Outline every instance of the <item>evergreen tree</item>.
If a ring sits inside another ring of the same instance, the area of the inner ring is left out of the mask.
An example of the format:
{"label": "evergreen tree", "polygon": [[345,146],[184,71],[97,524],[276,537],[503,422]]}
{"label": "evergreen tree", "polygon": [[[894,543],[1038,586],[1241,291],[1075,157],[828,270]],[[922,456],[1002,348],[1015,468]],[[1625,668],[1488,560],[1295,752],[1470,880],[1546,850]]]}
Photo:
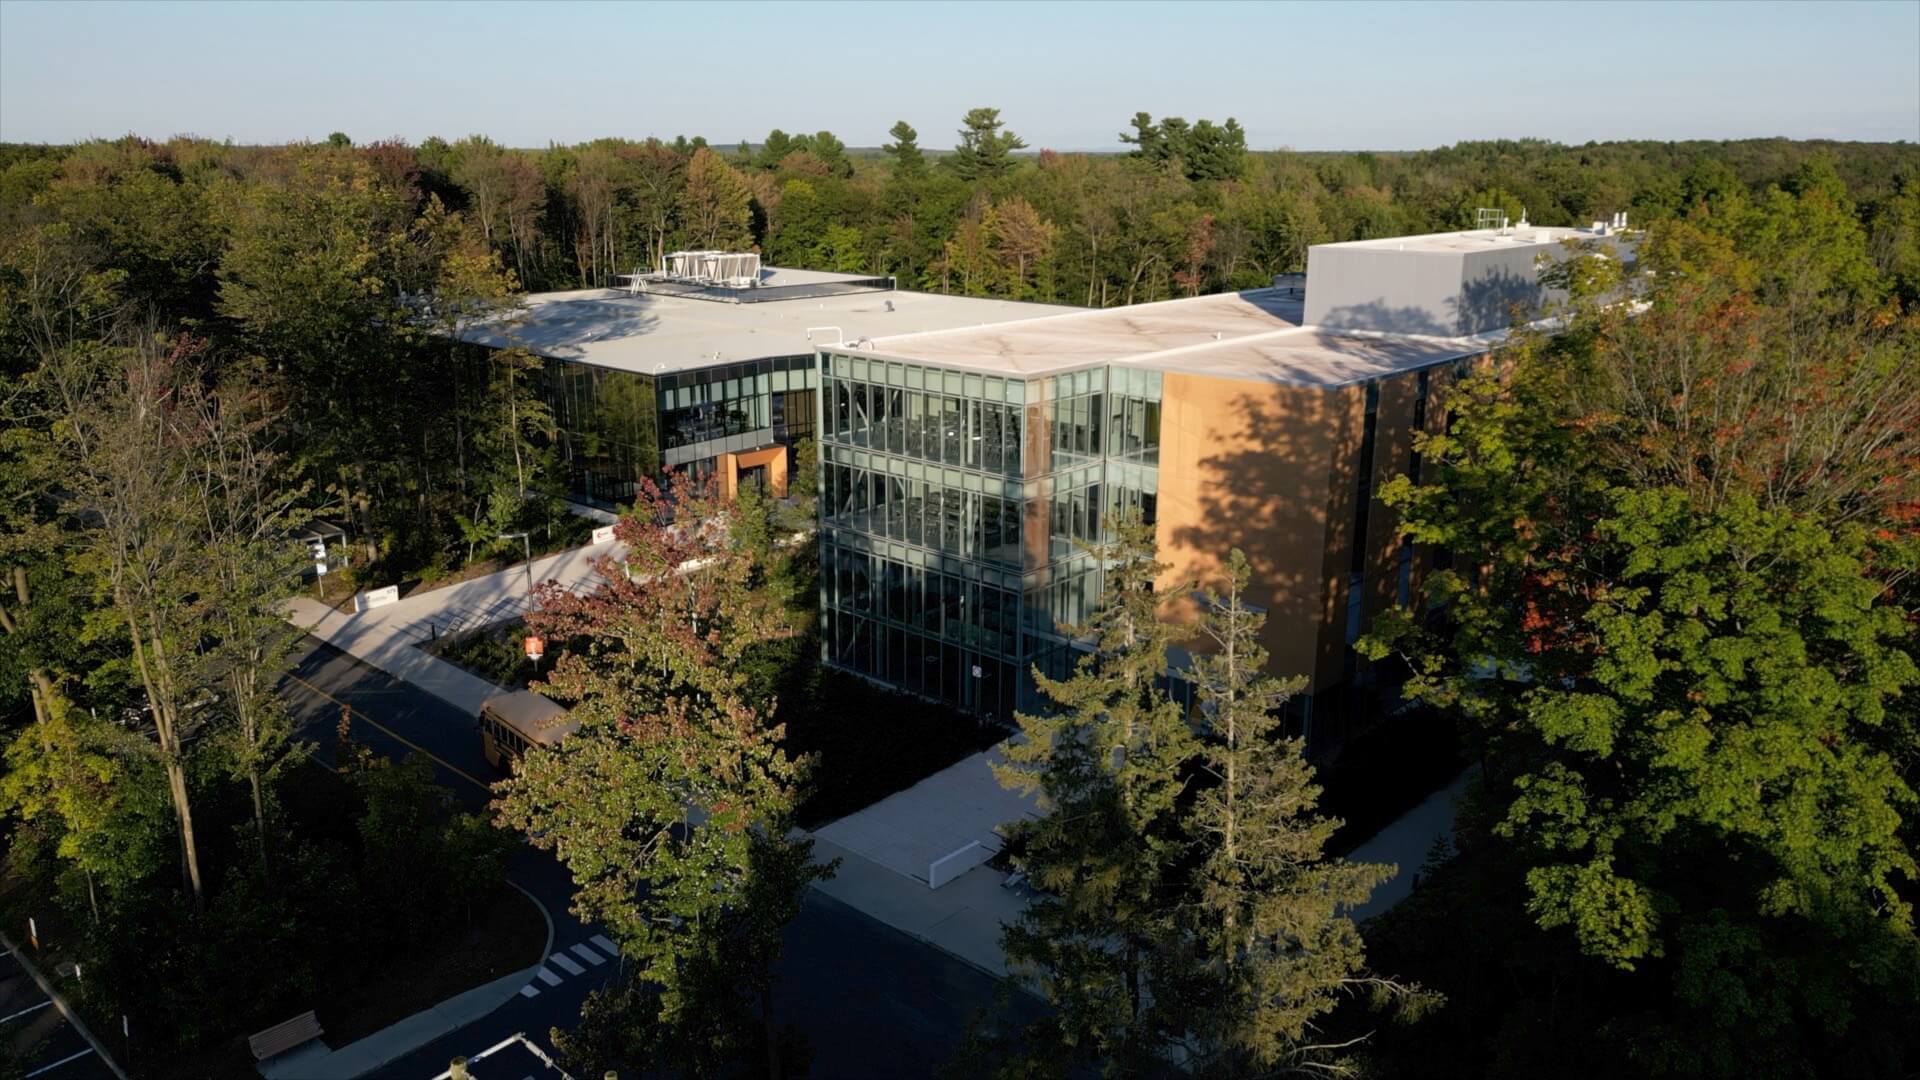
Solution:
{"label": "evergreen tree", "polygon": [[777,168],[782,160],[789,154],[804,147],[796,144],[795,139],[782,130],[777,128],[770,131],[757,153],[752,156],[752,166],[762,171],[771,171]]}
{"label": "evergreen tree", "polygon": [[1004,131],[997,108],[974,108],[965,115],[958,145],[945,163],[962,181],[999,180],[1011,173],[1014,165],[1012,153],[1026,147],[1026,143],[1010,131]]}
{"label": "evergreen tree", "polygon": [[812,154],[827,169],[828,175],[840,179],[850,178],[853,173],[852,161],[847,157],[845,144],[830,131],[821,130],[810,137],[803,148]]}
{"label": "evergreen tree", "polygon": [[1365,902],[1374,887],[1394,873],[1392,866],[1353,863],[1326,855],[1325,846],[1341,822],[1315,813],[1319,791],[1301,739],[1285,736],[1277,709],[1306,684],[1304,676],[1281,680],[1264,673],[1268,653],[1258,642],[1265,615],[1244,602],[1251,571],[1242,551],[1230,553],[1221,585],[1205,592],[1199,626],[1207,651],[1195,656],[1192,673],[1204,730],[1201,762],[1207,785],[1194,802],[1187,828],[1199,854],[1194,899],[1184,918],[1202,963],[1184,986],[1187,1028],[1195,1034],[1195,1071],[1237,1076],[1339,1066],[1342,1048],[1318,1039],[1317,1021],[1358,985],[1405,994],[1395,983],[1366,975],[1360,933],[1343,911]]}
{"label": "evergreen tree", "polygon": [[1130,157],[1156,163],[1164,161],[1166,156],[1164,144],[1159,126],[1154,123],[1150,114],[1143,111],[1135,114],[1130,123],[1133,129],[1133,134],[1119,133],[1120,140],[1136,147],[1129,153]]}
{"label": "evergreen tree", "polygon": [[1039,796],[1042,815],[1008,826],[1008,844],[1014,863],[1041,894],[1002,936],[1011,970],[1026,973],[1055,1011],[1022,1034],[1023,1054],[1109,1063],[1123,1072],[1155,1072],[1169,1066],[1168,1047],[1181,1032],[1151,988],[1157,974],[1185,964],[1176,869],[1184,850],[1178,802],[1197,746],[1180,710],[1165,694],[1166,652],[1177,631],[1157,617],[1164,597],[1154,587],[1167,568],[1154,558],[1153,528],[1133,512],[1109,521],[1110,541],[1098,549],[1107,575],[1101,605],[1073,635],[1093,646],[1070,677],[1056,680],[1035,671],[1040,690],[1053,708],[1041,715],[1018,715],[1023,737],[1006,745],[1007,762],[995,769],[1003,786]]}
{"label": "evergreen tree", "polygon": [[917,131],[905,121],[896,121],[889,131],[895,142],[882,145],[882,151],[892,160],[891,175],[894,183],[904,183],[923,177],[926,173],[925,157],[917,143]]}

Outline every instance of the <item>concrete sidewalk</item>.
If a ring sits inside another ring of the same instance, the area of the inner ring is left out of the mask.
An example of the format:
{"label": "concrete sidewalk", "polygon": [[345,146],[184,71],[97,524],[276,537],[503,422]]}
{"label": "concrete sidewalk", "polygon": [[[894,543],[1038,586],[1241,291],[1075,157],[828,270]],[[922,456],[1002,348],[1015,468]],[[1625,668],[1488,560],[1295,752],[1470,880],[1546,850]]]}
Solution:
{"label": "concrete sidewalk", "polygon": [[[997,827],[1039,813],[1036,799],[1003,789],[992,771],[992,764],[1003,760],[997,748],[968,757],[902,791],[820,828],[814,834],[819,858],[843,858],[838,876],[815,887],[888,925],[946,951],[997,977],[1007,974],[1000,938],[1003,924],[1016,920],[1025,907],[1025,893],[1004,887],[1005,874],[982,864],[1002,847]],[[937,862],[943,867],[936,882],[931,867]]]}
{"label": "concrete sidewalk", "polygon": [[1388,910],[1412,893],[1415,881],[1436,839],[1451,839],[1456,811],[1456,803],[1478,771],[1475,765],[1464,771],[1443,789],[1437,791],[1354,849],[1347,857],[1351,862],[1394,863],[1398,869],[1393,877],[1376,888],[1367,902],[1348,913],[1356,923]]}
{"label": "concrete sidewalk", "polygon": [[1002,924],[1014,921],[1025,908],[1025,894],[1002,887],[1003,874],[986,866],[975,867],[938,890],[814,834],[817,860],[843,859],[834,879],[815,883],[814,888],[887,925],[938,948],[998,978],[1008,972],[1000,941]]}
{"label": "concrete sidewalk", "polygon": [[1039,814],[1037,800],[1002,788],[991,768],[1004,759],[996,748],[966,758],[889,797],[820,828],[815,835],[924,885],[945,883],[931,881],[930,867],[939,860],[954,859],[946,865],[963,872],[1000,850],[999,825]]}
{"label": "concrete sidewalk", "polygon": [[258,1069],[266,1080],[355,1080],[405,1056],[440,1037],[461,1028],[513,1000],[542,967],[536,964],[465,992],[337,1050],[318,1041],[262,1064]]}
{"label": "concrete sidewalk", "polygon": [[[418,648],[436,636],[476,629],[520,617],[530,610],[527,564],[517,564],[507,569],[441,588],[419,591],[397,603],[359,613],[342,613],[309,597],[298,597],[289,602],[289,620],[312,635],[387,674],[426,691],[475,716],[482,703],[502,689]],[[601,556],[621,557],[622,545],[613,543],[574,549],[537,559],[531,565],[535,583],[556,582],[572,591],[590,586],[599,579],[592,565]]]}

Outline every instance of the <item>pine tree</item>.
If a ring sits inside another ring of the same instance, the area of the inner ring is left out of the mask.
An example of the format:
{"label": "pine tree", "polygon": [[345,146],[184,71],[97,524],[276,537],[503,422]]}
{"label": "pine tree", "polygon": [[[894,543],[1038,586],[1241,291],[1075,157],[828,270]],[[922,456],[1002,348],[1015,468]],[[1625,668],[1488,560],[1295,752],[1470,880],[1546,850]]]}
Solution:
{"label": "pine tree", "polygon": [[1278,708],[1306,685],[1303,677],[1279,679],[1265,673],[1267,653],[1258,640],[1266,616],[1244,600],[1251,570],[1242,551],[1233,550],[1220,585],[1206,591],[1198,630],[1209,651],[1195,657],[1192,673],[1204,728],[1201,762],[1207,786],[1193,803],[1187,826],[1199,856],[1192,904],[1184,914],[1202,965],[1180,989],[1188,1029],[1198,1037],[1194,1063],[1202,1073],[1269,1075],[1277,1069],[1338,1065],[1338,1049],[1315,1043],[1315,1020],[1333,1009],[1341,995],[1361,984],[1404,996],[1409,990],[1365,974],[1362,941],[1344,909],[1360,904],[1395,868],[1326,857],[1324,846],[1341,822],[1315,813],[1319,791],[1301,739],[1284,736]]}
{"label": "pine tree", "polygon": [[1003,786],[1039,794],[1042,816],[1009,826],[1009,845],[1016,865],[1042,894],[1002,938],[1011,970],[1027,974],[1055,1011],[1024,1033],[1028,1053],[1108,1061],[1135,1073],[1163,1068],[1170,1035],[1149,987],[1158,968],[1179,962],[1177,892],[1171,877],[1184,848],[1178,818],[1183,773],[1195,755],[1195,742],[1178,707],[1165,695],[1166,651],[1177,631],[1157,617],[1163,596],[1153,586],[1167,568],[1154,558],[1152,529],[1135,512],[1108,522],[1111,540],[1099,550],[1107,571],[1103,603],[1074,636],[1092,644],[1073,675],[1063,681],[1035,675],[1052,708],[1042,715],[1018,715],[1024,738],[1007,744],[1007,763],[995,769]]}
{"label": "pine tree", "polygon": [[895,122],[889,132],[895,141],[882,146],[882,150],[892,159],[892,179],[897,183],[918,179],[926,174],[926,165],[924,155],[917,143],[917,131],[905,121]]}
{"label": "pine tree", "polygon": [[1027,144],[1011,131],[1005,131],[997,109],[977,108],[969,111],[964,118],[959,143],[946,163],[958,177],[967,181],[1000,179],[1011,172],[1014,164],[1011,156],[1013,152],[1025,148]]}

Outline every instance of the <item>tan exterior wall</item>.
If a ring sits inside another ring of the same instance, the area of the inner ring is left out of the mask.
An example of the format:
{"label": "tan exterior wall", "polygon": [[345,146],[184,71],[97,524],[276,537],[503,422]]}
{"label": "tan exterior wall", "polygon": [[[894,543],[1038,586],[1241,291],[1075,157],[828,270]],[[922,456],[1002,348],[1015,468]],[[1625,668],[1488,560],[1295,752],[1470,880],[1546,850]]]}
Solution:
{"label": "tan exterior wall", "polygon": [[1316,674],[1311,689],[1318,691],[1339,683],[1346,673],[1347,655],[1345,639],[1359,479],[1357,470],[1364,436],[1365,410],[1365,387],[1350,386],[1323,392],[1337,407],[1331,418],[1334,424],[1330,442],[1332,455],[1328,464],[1327,541],[1321,556],[1322,575],[1326,585],[1320,637],[1316,649]]}
{"label": "tan exterior wall", "polygon": [[[1162,560],[1171,566],[1161,585],[1172,588],[1184,581],[1216,579],[1227,552],[1236,546],[1245,551],[1254,570],[1251,601],[1268,610],[1264,639],[1276,675],[1308,674],[1315,692],[1341,683],[1348,665],[1346,631],[1366,394],[1365,386],[1308,389],[1169,372],[1165,377],[1157,536]],[[1374,490],[1410,469],[1417,373],[1382,381],[1377,408],[1372,483]],[[1393,511],[1376,501],[1367,509],[1365,617],[1368,621],[1397,601],[1398,545]],[[1434,432],[1444,427],[1441,372],[1436,371],[1430,391],[1426,429]],[[1190,605],[1175,605],[1178,617],[1192,617]],[[1424,551],[1416,562],[1416,575],[1425,569]]]}
{"label": "tan exterior wall", "polygon": [[1191,581],[1216,580],[1227,553],[1239,546],[1254,569],[1250,601],[1267,609],[1264,639],[1276,674],[1311,674],[1316,689],[1340,677],[1342,639],[1334,617],[1344,599],[1344,574],[1328,576],[1335,552],[1346,558],[1345,535],[1351,529],[1352,465],[1359,439],[1362,398],[1350,390],[1325,391],[1169,372],[1164,376],[1157,529],[1160,558],[1171,566],[1161,585],[1171,589]]}

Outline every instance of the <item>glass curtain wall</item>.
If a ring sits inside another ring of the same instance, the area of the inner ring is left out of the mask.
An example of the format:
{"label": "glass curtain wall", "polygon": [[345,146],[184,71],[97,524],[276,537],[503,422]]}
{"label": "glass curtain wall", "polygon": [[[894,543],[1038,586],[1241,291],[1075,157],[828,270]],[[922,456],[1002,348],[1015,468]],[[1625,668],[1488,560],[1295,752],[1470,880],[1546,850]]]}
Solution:
{"label": "glass curtain wall", "polygon": [[665,468],[686,468],[701,476],[711,472],[718,455],[777,444],[790,447],[815,433],[817,375],[812,355],[768,358],[652,376],[550,358],[546,370],[548,397],[553,410],[555,441],[567,473],[570,496],[579,502],[610,509],[632,503],[641,477],[659,477]]}
{"label": "glass curtain wall", "polygon": [[1106,513],[1137,506],[1151,519],[1155,509],[1160,399],[1159,373],[1089,369],[1029,381],[823,352],[820,363],[823,660],[980,713],[1005,718],[1016,708],[1034,708],[1029,665],[1064,675],[1076,654],[1067,628],[1084,621],[1096,605],[1103,577],[1097,556],[1086,549],[1101,542]]}
{"label": "glass curtain wall", "polygon": [[559,360],[549,360],[546,367],[548,396],[553,416],[555,444],[564,469],[571,498],[586,504],[609,508],[632,502],[641,477],[657,475],[661,468],[657,403],[654,381],[650,376]]}

